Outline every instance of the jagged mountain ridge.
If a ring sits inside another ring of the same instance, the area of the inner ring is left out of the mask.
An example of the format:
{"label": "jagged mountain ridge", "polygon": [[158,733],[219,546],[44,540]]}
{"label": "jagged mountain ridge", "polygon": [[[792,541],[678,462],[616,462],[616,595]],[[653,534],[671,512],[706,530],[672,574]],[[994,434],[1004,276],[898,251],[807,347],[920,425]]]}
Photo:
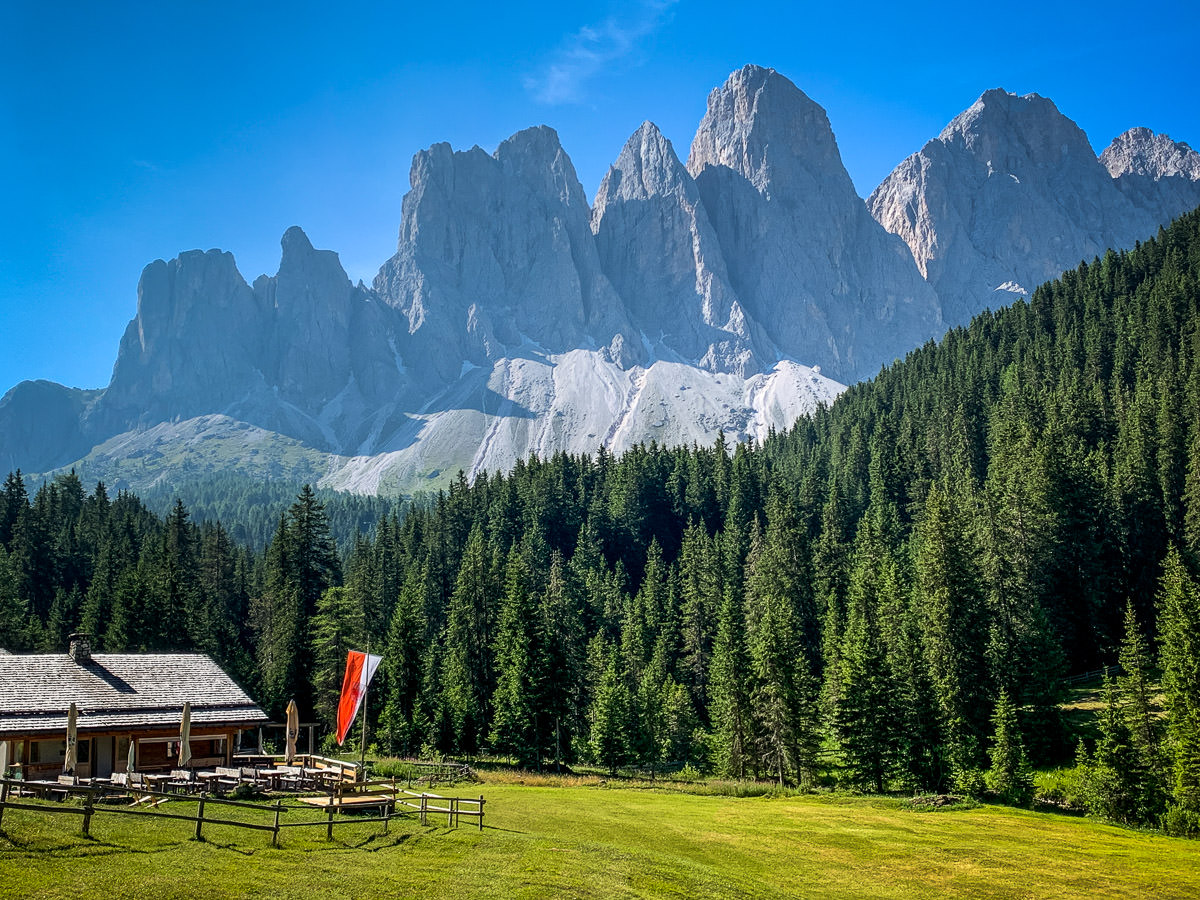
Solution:
{"label": "jagged mountain ridge", "polygon": [[[554,130],[543,126],[519,132],[490,153],[438,144],[414,156],[397,245],[371,286],[350,283],[334,252],[314,249],[299,227],[284,233],[279,271],[246,284],[229,253],[192,251],[148,265],[138,286],[138,313],[126,331],[108,389],[84,393],[45,382],[20,384],[0,400],[0,463],[40,473],[75,463],[87,476],[136,485],[233,468],[258,476],[302,479],[349,490],[403,492],[439,485],[458,470],[504,469],[528,453],[621,451],[640,441],[707,442],[721,429],[734,438],[759,437],[836,396],[843,381],[858,380],[994,300],[991,288],[1044,270],[1049,278],[1088,255],[1148,235],[1200,186],[1196,153],[1144,128],[1126,133],[1098,160],[1080,130],[1045,100],[990,91],[891,175],[866,204],[855,192],[823,109],[775,71],[748,65],[712,93],[685,165],[653,123],[643,123],[622,149],[590,205]],[[1000,238],[1049,206],[1066,249]],[[996,170],[1035,188],[1032,207],[987,183]],[[1112,208],[1141,217],[1114,226]],[[965,216],[981,199],[990,216]]]}
{"label": "jagged mountain ridge", "polygon": [[1048,99],[1035,94],[1020,96],[997,89],[988,91],[915,154],[903,161],[872,193],[866,202],[876,220],[907,243],[922,273],[937,292],[947,326],[962,325],[984,308],[995,308],[1111,248],[1130,247],[1182,213],[1200,204],[1200,155],[1144,128],[1127,131],[1097,158],[1084,132]]}

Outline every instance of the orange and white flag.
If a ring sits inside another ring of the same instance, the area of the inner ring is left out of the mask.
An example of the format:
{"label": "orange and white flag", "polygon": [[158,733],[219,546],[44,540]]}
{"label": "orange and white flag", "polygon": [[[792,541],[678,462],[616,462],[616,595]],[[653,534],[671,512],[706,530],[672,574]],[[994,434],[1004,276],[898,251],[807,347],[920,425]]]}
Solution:
{"label": "orange and white flag", "polygon": [[368,685],[383,657],[349,650],[338,709],[337,730],[337,738],[339,745],[344,742],[367,690]]}

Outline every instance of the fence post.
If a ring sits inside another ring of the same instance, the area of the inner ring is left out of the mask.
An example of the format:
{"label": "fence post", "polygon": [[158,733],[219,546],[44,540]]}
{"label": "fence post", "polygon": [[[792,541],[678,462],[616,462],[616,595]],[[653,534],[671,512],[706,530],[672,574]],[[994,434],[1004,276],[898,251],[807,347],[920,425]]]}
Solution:
{"label": "fence post", "polygon": [[84,810],[83,823],[82,831],[85,836],[90,836],[90,822],[93,812],[94,797],[93,793],[89,790],[86,795]]}
{"label": "fence post", "polygon": [[481,795],[478,802],[478,810],[479,814],[478,819],[478,827],[479,831],[482,831],[483,825],[484,803],[484,797]]}
{"label": "fence post", "polygon": [[329,803],[327,806],[327,841],[333,841],[333,817],[334,811],[331,798]]}
{"label": "fence post", "polygon": [[205,804],[205,796],[201,795],[198,802],[198,806],[195,833],[195,839],[202,842],[202,828]]}
{"label": "fence post", "polygon": [[281,809],[281,801],[276,800],[274,811],[274,822],[272,842],[272,846],[278,847],[279,822]]}
{"label": "fence post", "polygon": [[[2,823],[4,811],[6,807],[6,803],[9,792],[9,785],[5,779],[0,785],[0,823]],[[0,778],[3,778],[3,773],[0,773]]]}
{"label": "fence post", "polygon": [[423,827],[427,824],[426,816],[427,800],[426,793],[422,791],[420,809],[420,820]]}

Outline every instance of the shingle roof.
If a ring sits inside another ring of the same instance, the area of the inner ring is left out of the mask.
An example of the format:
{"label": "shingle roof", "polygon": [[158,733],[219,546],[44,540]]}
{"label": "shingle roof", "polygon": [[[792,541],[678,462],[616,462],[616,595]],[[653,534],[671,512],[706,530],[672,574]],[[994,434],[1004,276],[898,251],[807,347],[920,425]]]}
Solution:
{"label": "shingle roof", "polygon": [[23,655],[0,654],[0,736],[36,733],[65,733],[67,713],[71,701],[77,705],[79,731],[177,727],[185,700],[192,704],[192,727],[211,725],[247,727],[269,721],[263,712],[208,656],[201,654],[97,654],[80,664],[66,654]]}

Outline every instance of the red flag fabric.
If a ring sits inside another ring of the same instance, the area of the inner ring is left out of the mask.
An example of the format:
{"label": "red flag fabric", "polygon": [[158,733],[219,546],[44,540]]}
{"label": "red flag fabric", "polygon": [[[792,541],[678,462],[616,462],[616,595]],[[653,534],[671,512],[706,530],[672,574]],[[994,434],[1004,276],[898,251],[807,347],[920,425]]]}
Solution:
{"label": "red flag fabric", "polygon": [[381,661],[382,657],[364,653],[360,651],[349,651],[346,666],[338,709],[337,738],[339,745],[344,742],[360,706],[368,685]]}

